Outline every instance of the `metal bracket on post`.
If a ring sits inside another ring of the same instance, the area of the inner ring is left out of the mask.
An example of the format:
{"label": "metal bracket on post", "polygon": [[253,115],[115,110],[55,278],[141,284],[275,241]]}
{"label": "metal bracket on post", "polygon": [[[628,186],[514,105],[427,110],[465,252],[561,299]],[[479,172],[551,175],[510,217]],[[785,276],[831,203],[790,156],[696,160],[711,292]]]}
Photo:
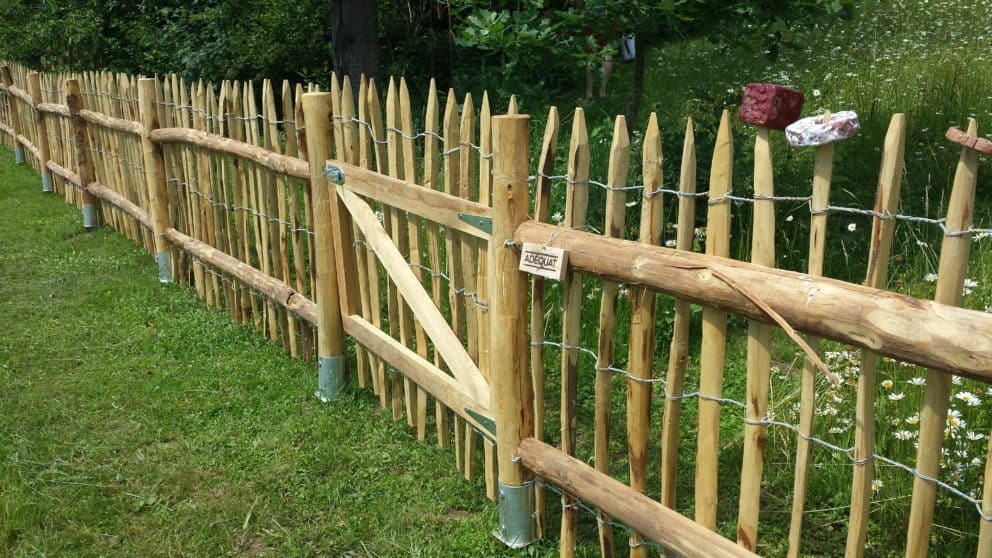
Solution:
{"label": "metal bracket on post", "polygon": [[509,486],[500,481],[499,486],[499,505],[500,526],[499,530],[493,533],[495,537],[509,547],[515,549],[526,547],[535,541],[535,527],[534,514],[535,504],[534,481],[532,480],[518,486]]}
{"label": "metal bracket on post", "polygon": [[42,193],[53,193],[52,175],[48,172],[44,172],[41,174],[42,188]]}
{"label": "metal bracket on post", "polygon": [[458,219],[476,228],[485,233],[492,234],[493,227],[493,223],[491,218],[462,213],[458,213]]}
{"label": "metal bracket on post", "polygon": [[83,226],[87,231],[91,231],[97,228],[98,226],[97,222],[96,209],[94,204],[84,204],[82,207]]}
{"label": "metal bracket on post", "polygon": [[24,151],[22,146],[18,146],[14,148],[14,153],[15,163],[20,164],[24,164],[25,162]]}
{"label": "metal bracket on post", "polygon": [[156,254],[156,258],[158,269],[158,278],[160,283],[165,284],[172,283],[170,254],[167,252],[161,252]]}
{"label": "metal bracket on post", "polygon": [[331,182],[337,185],[343,185],[345,180],[345,176],[344,172],[341,168],[334,165],[327,165],[324,170],[324,173]]}
{"label": "metal bracket on post", "polygon": [[323,403],[327,403],[334,399],[339,398],[343,393],[345,385],[345,355],[329,357],[318,357],[318,389],[315,393],[316,397]]}

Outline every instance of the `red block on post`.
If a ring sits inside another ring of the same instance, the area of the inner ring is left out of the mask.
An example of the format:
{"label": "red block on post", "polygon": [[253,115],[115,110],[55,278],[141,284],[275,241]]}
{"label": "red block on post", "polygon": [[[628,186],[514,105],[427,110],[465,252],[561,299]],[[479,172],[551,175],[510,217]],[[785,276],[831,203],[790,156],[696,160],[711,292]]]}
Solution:
{"label": "red block on post", "polygon": [[783,130],[790,124],[799,118],[803,106],[804,96],[801,91],[774,84],[753,83],[746,86],[739,113],[739,118],[743,122],[771,129]]}

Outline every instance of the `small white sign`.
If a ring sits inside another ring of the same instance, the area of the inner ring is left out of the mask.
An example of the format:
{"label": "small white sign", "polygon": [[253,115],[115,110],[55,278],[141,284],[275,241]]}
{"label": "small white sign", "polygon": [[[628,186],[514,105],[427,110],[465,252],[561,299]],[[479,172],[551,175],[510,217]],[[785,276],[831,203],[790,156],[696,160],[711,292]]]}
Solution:
{"label": "small white sign", "polygon": [[562,281],[567,264],[567,252],[563,249],[532,243],[524,242],[522,249],[519,270],[535,275],[560,281]]}

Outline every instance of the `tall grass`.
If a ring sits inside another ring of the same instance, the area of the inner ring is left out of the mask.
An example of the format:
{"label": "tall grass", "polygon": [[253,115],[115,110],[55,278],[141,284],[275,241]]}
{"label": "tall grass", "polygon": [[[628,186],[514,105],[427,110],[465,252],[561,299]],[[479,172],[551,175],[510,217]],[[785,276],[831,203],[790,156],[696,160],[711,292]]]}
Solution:
{"label": "tall grass", "polygon": [[[848,19],[813,30],[803,48],[782,50],[774,60],[752,45],[720,45],[698,38],[670,44],[650,54],[642,114],[632,126],[632,183],[638,183],[640,134],[650,112],[657,112],[663,127],[666,187],[676,187],[685,117],[695,118],[700,191],[708,184],[708,167],[720,110],[735,110],[743,88],[748,82],[776,82],[806,92],[805,114],[854,109],[861,116],[861,133],[836,146],[832,201],[834,205],[868,209],[873,206],[884,136],[893,112],[907,115],[906,157],[900,214],[943,218],[960,149],[943,138],[948,126],[966,127],[969,116],[978,120],[980,133],[992,129],[992,52],[980,45],[992,44],[992,4],[971,0],[904,0],[861,4]],[[975,498],[980,496],[987,438],[992,419],[987,409],[992,387],[956,377],[942,463],[942,480]],[[814,450],[803,550],[816,555],[842,554],[849,510],[852,464],[849,456],[817,446]],[[878,368],[877,453],[913,465],[925,370],[885,359]],[[771,555],[784,555],[791,502],[795,434],[774,426],[769,429],[759,552]],[[816,436],[844,448],[853,445],[854,398],[861,352],[829,342],[822,347],[831,368],[845,380],[837,389],[824,380],[818,387]],[[943,231],[935,225],[898,223],[888,288],[931,299]],[[902,554],[913,475],[882,463],[878,465],[867,555],[881,556]],[[871,225],[870,217],[833,214],[828,231],[826,275],[855,282],[864,278]],[[973,505],[940,489],[932,539],[944,556],[974,553],[979,517]],[[727,406],[722,415],[720,532],[734,537],[743,428],[742,412]],[[798,423],[800,352],[783,334],[775,341],[771,413],[779,420]],[[605,178],[613,115],[622,112],[628,69],[621,67],[613,80],[610,98],[585,104],[592,146],[592,177]],[[777,205],[778,266],[801,272],[807,265],[809,214],[806,204],[784,202]],[[779,134],[774,137],[776,194],[799,196],[810,194],[814,150],[792,149]],[[976,235],[963,305],[980,310],[992,310],[992,252],[987,235]],[[683,415],[678,509],[691,517],[695,442],[695,403],[687,399]],[[583,355],[579,383],[579,457],[592,459],[594,361]],[[732,318],[724,389],[727,397],[744,399],[746,322]],[[627,478],[624,380],[614,377],[611,475]],[[735,122],[735,194],[751,194],[753,129]],[[671,330],[672,299],[660,296],[654,376],[664,376]],[[581,345],[596,348],[600,281],[587,279]],[[558,439],[556,373],[561,363],[558,350],[547,350],[549,422],[545,433],[549,440]],[[732,248],[737,259],[749,258],[750,207],[735,205]],[[976,227],[992,227],[987,159],[979,174]],[[625,368],[631,304],[622,296],[618,312],[617,367]],[[662,388],[656,384],[650,471],[651,490],[658,490],[657,466]],[[548,290],[548,339],[560,336],[560,296],[557,288]],[[695,323],[686,392],[698,381],[699,325]],[[592,187],[589,223],[602,225],[603,191]],[[638,206],[629,208],[626,238],[636,238]],[[570,120],[567,104],[562,113],[561,154],[567,145]],[[564,207],[564,186],[560,184],[552,204],[552,222]],[[595,540],[595,522],[583,523],[586,540]],[[668,221],[675,219],[675,200],[666,200]],[[705,224],[706,203],[698,203],[698,224]],[[540,128],[543,109],[527,106]]]}

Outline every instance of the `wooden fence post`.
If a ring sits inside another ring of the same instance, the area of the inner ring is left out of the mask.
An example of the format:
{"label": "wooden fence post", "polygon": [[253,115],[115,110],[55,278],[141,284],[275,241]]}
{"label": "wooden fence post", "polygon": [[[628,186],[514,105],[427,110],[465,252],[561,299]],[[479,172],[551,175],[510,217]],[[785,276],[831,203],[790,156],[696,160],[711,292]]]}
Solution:
{"label": "wooden fence post", "polygon": [[316,280],[314,288],[316,303],[318,307],[318,390],[316,394],[321,401],[327,402],[341,395],[346,383],[345,346],[338,287],[338,276],[333,235],[330,192],[324,172],[324,163],[331,157],[330,130],[332,101],[330,92],[316,92],[303,94],[303,105],[307,151],[309,159],[314,218],[314,231]]}
{"label": "wooden fence post", "polygon": [[[18,138],[22,133],[20,126],[20,120],[18,114],[16,97],[8,92],[8,96],[10,103],[11,128],[14,135],[13,137],[15,162],[22,165],[25,161],[23,148],[20,144]],[[0,80],[2,80],[4,87],[8,89],[14,85],[11,72],[10,67],[5,65],[0,68]]]}
{"label": "wooden fence post", "polygon": [[81,208],[84,226],[88,231],[97,228],[97,215],[94,196],[90,193],[88,185],[95,180],[95,173],[91,157],[86,122],[78,115],[84,108],[83,100],[78,79],[70,79],[65,81],[66,93],[66,103],[69,107],[74,146],[75,146],[78,166],[77,171],[80,179],[81,199]]}
{"label": "wooden fence post", "polygon": [[46,164],[50,161],[50,148],[47,121],[47,115],[36,108],[43,101],[41,88],[40,75],[38,72],[29,72],[28,77],[29,93],[35,106],[35,118],[36,125],[37,145],[41,160],[39,163],[40,167],[40,173],[42,184],[42,192],[49,193],[53,192],[52,175]]}
{"label": "wooden fence post", "polygon": [[171,265],[171,254],[164,234],[171,227],[167,189],[165,179],[164,157],[162,147],[154,143],[150,138],[151,131],[160,128],[159,113],[157,106],[157,78],[140,78],[138,82],[139,117],[142,125],[141,142],[148,197],[153,225],[154,246],[158,266],[159,282],[164,283],[172,282]]}
{"label": "wooden fence post", "polygon": [[498,446],[500,530],[495,534],[501,541],[513,548],[520,548],[534,541],[534,494],[532,477],[515,455],[520,441],[534,435],[533,388],[528,364],[529,344],[527,329],[528,280],[519,269],[519,253],[512,245],[512,238],[518,225],[528,219],[528,147],[529,117],[524,115],[507,115],[492,118],[494,155],[492,199],[493,205],[493,230],[489,248],[489,282],[491,325],[490,369]]}

